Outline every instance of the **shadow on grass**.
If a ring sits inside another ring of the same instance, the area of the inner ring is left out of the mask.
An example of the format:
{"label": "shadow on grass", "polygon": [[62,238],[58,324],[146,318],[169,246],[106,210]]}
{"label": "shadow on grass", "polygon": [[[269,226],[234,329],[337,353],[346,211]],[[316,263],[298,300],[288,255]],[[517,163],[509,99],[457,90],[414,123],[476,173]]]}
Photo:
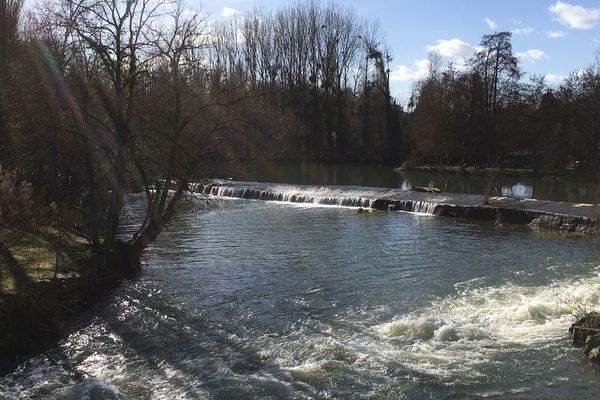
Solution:
{"label": "shadow on grass", "polygon": [[[53,344],[62,332],[64,323],[74,316],[78,310],[84,306],[88,296],[92,296],[95,291],[87,286],[87,281],[78,274],[71,274],[55,280],[58,264],[63,271],[70,268],[79,269],[77,262],[82,260],[86,254],[86,248],[74,240],[67,251],[68,241],[59,242],[53,232],[28,232],[4,229],[0,233],[0,373],[10,370],[30,355],[42,350]],[[57,253],[61,262],[57,263]]]}
{"label": "shadow on grass", "polygon": [[[14,256],[8,247],[0,240],[0,256],[2,260],[1,265],[7,268],[8,278],[13,278],[12,279],[15,287],[15,291],[21,291],[32,287],[33,283],[25,269]],[[5,285],[4,281],[7,277],[3,272],[0,276],[0,294],[3,294]]]}

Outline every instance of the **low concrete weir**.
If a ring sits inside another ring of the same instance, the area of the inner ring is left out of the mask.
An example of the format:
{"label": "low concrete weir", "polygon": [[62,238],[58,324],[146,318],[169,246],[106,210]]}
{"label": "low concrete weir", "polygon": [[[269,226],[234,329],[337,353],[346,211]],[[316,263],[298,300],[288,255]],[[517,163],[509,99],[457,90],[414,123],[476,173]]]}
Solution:
{"label": "low concrete weir", "polygon": [[372,209],[386,211],[404,211],[438,216],[488,221],[504,224],[526,225],[534,229],[596,234],[600,231],[597,215],[598,209],[590,204],[579,204],[529,199],[522,199],[503,197],[489,197],[486,202],[485,196],[468,194],[415,192],[396,189],[357,187],[353,186],[316,186],[232,181],[215,179],[204,183],[195,184],[194,191],[206,195],[222,197],[261,200]]}

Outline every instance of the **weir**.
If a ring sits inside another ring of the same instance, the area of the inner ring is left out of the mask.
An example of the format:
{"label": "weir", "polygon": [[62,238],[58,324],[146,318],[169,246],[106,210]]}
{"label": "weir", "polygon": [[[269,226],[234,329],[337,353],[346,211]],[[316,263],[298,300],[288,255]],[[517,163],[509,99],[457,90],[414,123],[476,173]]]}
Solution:
{"label": "weir", "polygon": [[439,216],[489,221],[504,224],[526,225],[534,229],[553,230],[591,234],[598,233],[599,229],[596,207],[590,204],[579,204],[528,199],[520,199],[505,197],[485,197],[481,195],[450,193],[432,193],[408,191],[397,189],[358,187],[352,186],[315,186],[235,181],[216,179],[195,184],[193,190],[204,195],[221,197],[308,204],[363,208],[386,211],[400,211]]}

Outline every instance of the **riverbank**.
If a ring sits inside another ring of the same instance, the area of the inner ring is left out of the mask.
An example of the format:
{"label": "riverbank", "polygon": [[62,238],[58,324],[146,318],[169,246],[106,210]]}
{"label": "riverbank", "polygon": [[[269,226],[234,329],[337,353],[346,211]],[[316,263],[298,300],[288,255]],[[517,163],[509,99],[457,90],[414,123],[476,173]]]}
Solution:
{"label": "riverbank", "polygon": [[41,227],[35,232],[27,232],[11,229],[0,229],[0,355],[0,372],[5,372],[13,368],[28,357],[49,347],[65,334],[74,318],[116,284],[125,274],[117,268],[106,270],[100,257],[92,252],[86,240],[78,235],[48,227]]}

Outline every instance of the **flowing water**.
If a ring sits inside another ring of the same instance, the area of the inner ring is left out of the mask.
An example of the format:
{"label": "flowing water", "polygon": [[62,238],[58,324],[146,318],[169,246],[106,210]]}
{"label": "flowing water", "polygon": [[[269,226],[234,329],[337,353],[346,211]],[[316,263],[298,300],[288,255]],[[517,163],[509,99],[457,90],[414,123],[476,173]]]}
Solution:
{"label": "flowing water", "polygon": [[600,288],[600,248],[590,239],[538,235],[523,231],[396,211],[377,216],[356,215],[355,208],[213,197],[186,207],[146,253],[144,270],[138,278],[126,283],[80,318],[73,333],[49,351],[21,365],[15,372],[0,378],[0,398],[115,399],[437,399],[474,398],[528,399],[599,398],[600,370],[588,363],[581,349],[571,349],[567,330],[577,309],[598,307]]}

